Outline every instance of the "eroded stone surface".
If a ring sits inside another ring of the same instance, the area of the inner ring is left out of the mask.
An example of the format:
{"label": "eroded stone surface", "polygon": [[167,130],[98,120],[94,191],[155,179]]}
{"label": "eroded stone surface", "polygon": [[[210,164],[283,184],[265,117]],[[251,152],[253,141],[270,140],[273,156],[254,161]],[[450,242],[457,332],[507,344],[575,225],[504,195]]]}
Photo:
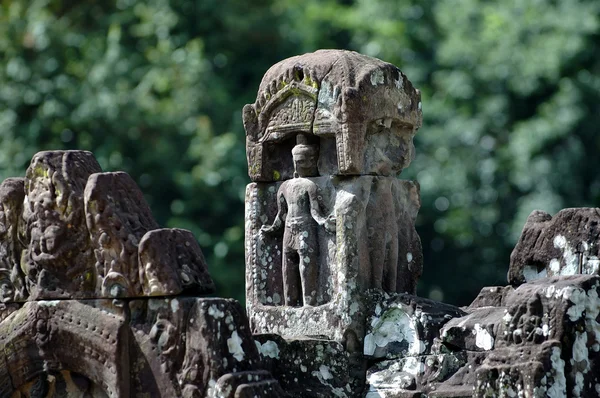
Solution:
{"label": "eroded stone surface", "polygon": [[[216,389],[218,384],[222,390],[232,383],[217,383],[221,376],[231,373],[250,372],[260,368],[258,352],[250,334],[246,318],[240,305],[233,300],[213,298],[200,299],[188,297],[162,299],[136,300],[130,301],[131,317],[131,327],[135,342],[136,351],[134,368],[138,369],[132,381],[132,390],[141,393],[161,394],[166,397],[174,396],[189,397],[219,396]],[[263,372],[261,378],[248,380],[253,382],[273,380]]]}
{"label": "eroded stone surface", "polygon": [[313,397],[337,397],[344,398],[356,396],[357,392],[362,390],[364,382],[362,375],[352,371],[353,358],[351,354],[347,352],[343,345],[334,341],[322,339],[295,339],[287,340],[277,335],[269,334],[255,335],[256,344],[265,366],[279,381],[286,392],[292,396]]}
{"label": "eroded stone surface", "polygon": [[181,229],[159,229],[146,232],[139,244],[139,263],[140,278],[143,294],[155,296],[164,295],[175,295],[183,293],[205,294],[214,292],[215,288],[209,273],[207,264],[203,254],[193,234],[189,231]]}
{"label": "eroded stone surface", "polygon": [[[364,290],[371,288],[382,288],[391,292],[414,292],[422,267],[421,242],[413,226],[419,206],[418,187],[414,183],[387,177],[363,176],[342,179],[322,177],[308,178],[316,186],[317,200],[322,202],[321,208],[328,209],[335,215],[336,223],[335,235],[323,227],[308,231],[299,231],[299,245],[305,244],[315,257],[312,272],[316,273],[317,283],[312,307],[298,311],[285,305],[282,269],[284,253],[284,238],[276,234],[267,235],[260,232],[261,226],[270,225],[277,219],[277,208],[268,205],[276,202],[276,196],[281,184],[252,184],[247,187],[246,239],[248,307],[255,332],[273,332],[291,336],[296,325],[302,329],[297,332],[303,334],[311,320],[306,319],[311,313],[317,328],[311,335],[322,335],[341,340],[345,332],[343,324],[350,325],[355,314],[360,316]],[[379,229],[383,219],[388,224],[385,230]],[[277,314],[273,322],[268,317]],[[330,320],[322,322],[323,315]],[[310,237],[311,232],[318,236]]]}
{"label": "eroded stone surface", "polygon": [[453,318],[466,315],[464,311],[456,307],[407,294],[381,294],[375,291],[371,295],[373,302],[369,308],[371,314],[368,319],[367,333],[364,339],[364,347],[363,351],[365,356],[376,358],[396,358],[426,354],[430,353],[435,339],[439,334],[442,327]]}
{"label": "eroded stone surface", "polygon": [[508,274],[509,283],[514,286],[541,278],[560,275],[591,274],[598,274],[600,269],[600,213],[598,208],[572,208],[562,210],[553,217],[547,213],[539,211],[532,212],[525,225],[520,238],[511,255],[510,266]]}
{"label": "eroded stone surface", "polygon": [[23,204],[25,196],[25,179],[21,178],[10,178],[3,181],[0,185],[0,302],[4,303],[14,301],[22,301],[27,298],[28,293],[26,289],[24,275],[20,265],[22,252],[24,248],[19,237],[19,231],[22,221]]}
{"label": "eroded stone surface", "polygon": [[88,179],[85,191],[85,204],[86,222],[94,249],[96,274],[96,289],[105,297],[134,297],[142,294],[138,256],[138,245],[145,233],[158,227],[144,198],[137,185],[128,174],[121,172],[114,173],[95,173]]}
{"label": "eroded stone surface", "polygon": [[[298,373],[298,363],[314,356],[311,340],[318,339],[324,347],[341,347],[336,363],[348,370],[332,371],[332,381],[346,380],[342,374],[352,374],[348,386],[327,381],[328,372],[310,371],[325,378],[306,390],[287,379],[283,383],[301,394],[318,394],[306,396],[357,396],[362,393],[354,387],[364,382],[366,358],[362,348],[367,326],[367,307],[371,304],[368,289],[391,293],[414,293],[422,270],[421,243],[414,226],[420,203],[418,183],[396,179],[397,175],[410,164],[414,154],[413,137],[421,123],[420,94],[396,67],[385,62],[348,51],[327,50],[288,59],[273,66],[264,76],[255,103],[244,107],[244,115],[249,173],[252,180],[246,191],[246,257],[247,305],[252,332],[276,334],[285,337],[286,356],[296,358],[293,362],[281,362],[289,374]],[[291,354],[289,346],[298,352]]]}
{"label": "eroded stone surface", "polygon": [[477,306],[467,309],[468,313],[451,319],[442,326],[431,347],[424,355],[405,350],[405,354],[397,359],[380,362],[368,370],[369,391],[374,394],[381,392],[381,396],[408,396],[416,391],[430,397],[461,396],[486,397],[490,396],[563,397],[582,397],[595,396],[599,376],[595,370],[599,366],[600,346],[599,299],[600,277],[585,275],[547,278],[524,284],[514,290],[506,291],[502,306]]}
{"label": "eroded stone surface", "polygon": [[101,168],[91,153],[84,151],[50,151],[38,153],[34,156],[26,173],[25,188],[26,195],[22,217],[24,242],[27,246],[22,256],[21,267],[24,271],[28,291],[32,299],[83,297],[95,297],[96,282],[92,243],[86,226],[83,199],[84,191],[87,180],[91,174],[101,172]]}
{"label": "eroded stone surface", "polygon": [[7,179],[0,186],[0,301],[4,303],[46,299],[122,298],[129,297],[176,295],[185,292],[205,294],[215,290],[204,257],[193,235],[188,231],[177,229],[160,229],[153,216],[141,192],[130,176],[123,172],[103,173],[92,154],[85,151],[46,151],[35,155],[24,179]]}
{"label": "eroded stone surface", "polygon": [[246,105],[243,115],[246,132],[247,152],[250,178],[254,181],[276,181],[289,179],[294,175],[291,155],[295,134],[313,134],[320,144],[319,175],[351,175],[370,174],[391,175],[399,172],[409,164],[415,154],[412,139],[422,120],[420,94],[401,71],[391,64],[353,52],[336,50],[323,50],[287,59],[271,67],[262,80],[255,104]]}
{"label": "eroded stone surface", "polygon": [[34,158],[25,179],[9,179],[0,184],[0,396],[13,398],[36,397],[97,398],[138,397],[188,398],[217,397],[281,397],[285,394],[271,374],[264,371],[243,310],[235,300],[192,297],[182,294],[207,294],[215,289],[203,255],[191,232],[178,229],[159,229],[136,183],[125,173],[102,173],[91,153],[82,151],[39,152]]}
{"label": "eroded stone surface", "polygon": [[67,370],[90,381],[87,390],[96,389],[100,396],[116,397],[129,396],[129,363],[127,357],[128,348],[126,316],[122,303],[115,305],[109,300],[57,300],[28,302],[0,323],[0,344],[2,348],[4,364],[3,368],[11,380],[4,385],[4,397],[36,385],[40,388],[46,388],[50,376],[60,379],[57,373]]}

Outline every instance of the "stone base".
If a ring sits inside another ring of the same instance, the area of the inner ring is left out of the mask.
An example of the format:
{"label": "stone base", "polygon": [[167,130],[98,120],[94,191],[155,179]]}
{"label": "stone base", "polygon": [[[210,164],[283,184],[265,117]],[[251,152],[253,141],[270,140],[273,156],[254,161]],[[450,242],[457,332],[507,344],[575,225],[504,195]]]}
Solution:
{"label": "stone base", "polygon": [[333,397],[359,397],[364,387],[365,367],[366,363],[360,355],[350,355],[340,343],[331,340],[313,339],[297,339],[287,340],[277,335],[267,334],[254,336],[258,348],[265,367],[280,383],[283,389],[292,397],[318,398]]}
{"label": "stone base", "polygon": [[7,307],[0,324],[0,393],[2,397],[39,396],[33,393],[48,391],[56,396],[191,398],[212,397],[236,398],[241,397],[283,397],[285,393],[267,371],[261,371],[261,361],[248,327],[247,319],[239,303],[230,299],[183,297],[127,300],[63,300],[30,302]]}

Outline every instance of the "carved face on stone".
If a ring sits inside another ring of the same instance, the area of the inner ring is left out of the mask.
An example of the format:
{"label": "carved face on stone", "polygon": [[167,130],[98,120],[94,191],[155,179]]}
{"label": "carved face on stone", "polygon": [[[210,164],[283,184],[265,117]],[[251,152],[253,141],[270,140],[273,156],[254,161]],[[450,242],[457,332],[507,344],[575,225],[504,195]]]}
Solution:
{"label": "carved face on stone", "polygon": [[414,158],[415,152],[413,138],[416,131],[410,126],[406,126],[397,119],[385,118],[371,122],[367,130],[364,158],[365,169],[371,174],[388,175],[392,175],[400,173],[403,169],[407,168]]}
{"label": "carved face on stone", "polygon": [[310,177],[318,175],[317,161],[318,157],[318,150],[315,145],[298,144],[293,148],[292,153],[295,173],[300,177]]}
{"label": "carved face on stone", "polygon": [[[95,282],[92,277],[93,258],[90,248],[89,235],[85,222],[83,203],[83,192],[87,179],[91,173],[101,171],[100,167],[90,153],[82,151],[58,151],[54,152],[41,152],[35,155],[27,171],[25,187],[26,195],[23,213],[23,229],[27,245],[23,269],[30,284],[39,285],[44,278],[42,289],[53,288],[59,295],[62,290],[77,291],[87,291],[93,288]],[[42,277],[44,270],[46,275]]]}

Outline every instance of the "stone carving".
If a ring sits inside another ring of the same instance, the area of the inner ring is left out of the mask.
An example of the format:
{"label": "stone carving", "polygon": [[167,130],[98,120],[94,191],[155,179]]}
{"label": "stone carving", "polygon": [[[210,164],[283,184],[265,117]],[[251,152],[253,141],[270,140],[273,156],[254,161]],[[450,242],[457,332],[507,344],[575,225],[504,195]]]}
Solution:
{"label": "stone carving", "polygon": [[134,181],[125,173],[103,173],[91,153],[82,151],[41,152],[34,157],[24,179],[8,179],[0,184],[0,397],[174,397],[193,398],[368,397],[591,397],[600,395],[600,298],[598,209],[565,209],[553,217],[543,212],[533,212],[511,257],[508,287],[485,287],[468,307],[460,308],[415,296],[417,282],[422,270],[421,243],[413,225],[420,205],[418,184],[395,178],[415,154],[411,140],[421,121],[419,94],[395,66],[347,51],[321,51],[283,61],[266,72],[256,102],[243,108],[251,182],[246,191],[246,250],[248,319],[236,300],[200,297],[215,290],[202,251],[189,231],[159,228]]}
{"label": "stone carving", "polygon": [[57,151],[55,152],[41,152],[35,155],[27,171],[25,184],[26,198],[23,213],[23,233],[27,247],[23,255],[22,269],[25,273],[28,292],[32,299],[42,298],[67,298],[76,292],[79,297],[92,297],[95,289],[95,276],[92,246],[86,226],[83,202],[83,195],[88,176],[102,170],[91,153],[83,151]]}
{"label": "stone carving", "polygon": [[208,294],[214,291],[214,284],[208,272],[205,258],[196,240],[190,231],[179,229],[158,229],[146,233],[139,243],[139,252],[138,259],[140,266],[139,270],[143,293],[147,295],[174,295],[184,293]]}
{"label": "stone carving", "polygon": [[7,179],[0,187],[0,397],[182,397],[186,398],[217,397],[284,397],[284,393],[268,371],[262,370],[259,355],[241,306],[235,300],[189,296],[212,293],[214,286],[198,243],[189,231],[177,229],[160,229],[135,183],[126,173],[103,173],[91,153],[82,151],[39,152],[33,159],[24,179]]}
{"label": "stone carving", "polygon": [[4,303],[14,301],[19,301],[26,298],[26,293],[24,276],[20,266],[21,254],[24,249],[19,238],[19,230],[25,194],[24,184],[25,180],[20,178],[9,178],[0,184],[0,302]]}
{"label": "stone carving", "polygon": [[62,298],[105,298],[174,295],[186,292],[209,293],[215,290],[198,244],[188,231],[159,228],[141,192],[133,180],[124,172],[103,173],[92,154],[84,151],[49,151],[35,155],[24,179],[7,179],[0,187],[0,289],[4,302]]}
{"label": "stone carving", "polygon": [[[414,229],[414,221],[420,204],[418,186],[410,181],[398,181],[393,177],[409,164],[414,154],[412,138],[420,125],[420,95],[398,69],[384,62],[347,51],[319,51],[283,61],[270,69],[263,78],[256,102],[244,108],[250,177],[256,182],[248,186],[246,198],[246,234],[249,308],[253,325],[260,323],[253,315],[260,306],[281,306],[288,307],[329,305],[333,308],[359,307],[361,291],[375,287],[391,292],[414,292],[422,264],[420,241]],[[346,332],[337,319],[334,324],[327,322],[313,335],[343,336]],[[274,332],[273,328],[255,326],[255,332]],[[297,319],[297,323],[307,324],[307,319]],[[294,326],[284,326],[292,334]],[[283,240],[277,235],[283,228]],[[353,323],[349,318],[341,324]]]}
{"label": "stone carving", "polygon": [[409,165],[414,152],[412,137],[422,122],[420,94],[401,71],[391,64],[350,51],[321,50],[316,52],[290,58],[280,62],[269,69],[262,80],[255,103],[244,107],[243,116],[246,136],[249,173],[252,181],[277,181],[292,178],[293,166],[289,153],[296,134],[312,134],[320,138],[321,154],[319,160],[319,175],[357,175],[370,174],[393,175]]}
{"label": "stone carving", "polygon": [[319,189],[315,183],[306,177],[311,177],[317,175],[317,167],[316,160],[318,147],[307,144],[305,136],[297,135],[298,143],[292,150],[294,165],[294,178],[283,182],[279,188],[277,195],[278,212],[272,225],[261,227],[260,232],[265,233],[271,233],[284,227],[282,250],[282,269],[284,300],[285,305],[297,306],[302,304],[313,306],[317,304],[318,264],[318,225],[323,226],[329,232],[335,232],[335,218],[333,214],[326,217],[322,216]]}
{"label": "stone carving", "polygon": [[[558,396],[588,397],[597,395],[598,378],[592,369],[596,369],[600,356],[600,325],[597,318],[600,307],[598,296],[600,277],[585,275],[547,278],[524,284],[515,289],[495,288],[494,293],[498,296],[494,301],[503,303],[497,306],[478,306],[485,301],[480,297],[464,312],[439,303],[429,302],[429,310],[403,311],[404,317],[395,316],[392,322],[402,327],[391,328],[374,341],[395,342],[397,349],[391,352],[387,348],[385,360],[377,363],[367,371],[368,397],[386,396],[459,396],[464,397],[517,396],[518,392],[527,397]],[[378,319],[387,319],[394,308],[389,301],[375,301],[374,314],[379,313]],[[381,322],[371,322],[374,332],[383,327]],[[481,293],[489,298],[490,288]],[[413,296],[413,302],[427,301]],[[365,354],[370,349],[365,338]],[[424,322],[430,322],[422,329],[418,328]],[[405,302],[410,296],[406,295],[401,299]],[[433,309],[440,315],[433,315]]]}
{"label": "stone carving", "polygon": [[95,265],[97,290],[105,297],[130,297],[139,295],[142,290],[140,276],[142,267],[138,265],[138,245],[145,233],[159,228],[141,192],[133,180],[125,172],[116,173],[96,173],[89,178],[85,190],[85,204],[86,222],[93,245],[96,260]]}
{"label": "stone carving", "polygon": [[[366,331],[366,307],[369,301],[367,289],[378,289],[390,293],[414,293],[422,268],[421,243],[414,226],[420,204],[419,189],[417,183],[396,179],[397,175],[410,164],[414,155],[413,137],[421,124],[420,94],[395,66],[354,52],[326,50],[291,58],[274,65],[264,76],[255,103],[245,106],[243,115],[246,137],[249,173],[252,180],[246,191],[246,238],[247,304],[253,333],[283,335],[292,344],[298,339],[312,352],[307,338],[321,340],[327,345],[343,344],[344,355],[338,356],[345,366],[337,367],[335,378],[346,382],[313,394],[329,394],[333,388],[341,388],[340,394],[347,394],[346,383],[352,390],[359,389],[364,382],[364,358],[361,345]],[[297,389],[297,384],[286,377],[286,388]],[[316,384],[329,384],[326,378]],[[308,354],[307,360],[317,360]]]}
{"label": "stone carving", "polygon": [[[414,296],[416,283],[422,269],[421,246],[413,224],[420,205],[417,184],[393,178],[413,160],[412,138],[421,121],[419,93],[394,66],[346,51],[320,51],[285,60],[271,67],[261,82],[256,102],[243,108],[249,171],[252,182],[246,190],[246,252],[248,312],[261,357],[268,368],[291,395],[306,397],[540,397],[590,397],[599,395],[600,303],[598,209],[565,209],[553,217],[540,211],[532,213],[511,256],[508,287],[485,287],[469,307],[460,308]],[[299,173],[294,151],[296,139],[317,147],[309,172]],[[309,266],[292,277],[307,276],[300,289],[297,282],[289,283],[290,262],[295,266],[305,257]],[[323,227],[329,214],[335,217],[335,229]],[[302,229],[292,222],[301,210]],[[298,190],[296,180],[309,180]],[[305,201],[297,205],[298,192]],[[284,239],[273,232],[284,230]]]}

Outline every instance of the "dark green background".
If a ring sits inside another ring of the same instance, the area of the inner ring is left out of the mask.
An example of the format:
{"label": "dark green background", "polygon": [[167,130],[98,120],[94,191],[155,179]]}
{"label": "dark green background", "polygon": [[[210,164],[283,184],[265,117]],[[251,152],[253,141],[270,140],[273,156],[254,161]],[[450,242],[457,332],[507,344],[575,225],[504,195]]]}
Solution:
{"label": "dark green background", "polygon": [[221,296],[244,298],[243,196],[247,178],[241,106],[254,100],[260,79],[269,66],[286,57],[323,48],[352,49],[396,64],[422,92],[424,123],[416,138],[417,158],[401,177],[417,179],[421,183],[422,205],[417,227],[423,242],[425,265],[419,295],[466,305],[484,285],[505,284],[510,252],[530,211],[537,208],[553,213],[564,207],[595,206],[600,200],[600,3],[596,0],[481,1],[304,0],[132,1],[0,0],[0,178],[23,175],[32,155],[39,150],[68,148],[92,150],[105,170],[126,170],[141,185],[160,225],[192,229],[205,253]]}

